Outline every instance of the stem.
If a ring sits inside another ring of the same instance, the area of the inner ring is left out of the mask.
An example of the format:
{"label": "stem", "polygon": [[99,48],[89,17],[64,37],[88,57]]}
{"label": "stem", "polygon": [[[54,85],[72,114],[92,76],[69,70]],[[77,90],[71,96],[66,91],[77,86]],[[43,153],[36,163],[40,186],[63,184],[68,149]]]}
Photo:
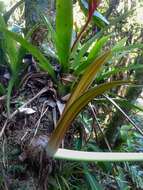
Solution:
{"label": "stem", "polygon": [[87,21],[83,27],[81,31],[78,35],[76,39],[73,44],[73,45],[71,49],[71,53],[72,52],[74,48],[79,41],[82,36],[82,35],[86,29],[91,19],[91,17],[88,17]]}
{"label": "stem", "polygon": [[127,161],[143,161],[143,153],[139,153],[131,152],[133,153],[119,152],[91,152],[79,151],[63,149],[58,149],[54,156],[55,159],[65,160],[80,161],[86,161],[90,162],[101,161],[99,162],[104,161],[120,162]]}

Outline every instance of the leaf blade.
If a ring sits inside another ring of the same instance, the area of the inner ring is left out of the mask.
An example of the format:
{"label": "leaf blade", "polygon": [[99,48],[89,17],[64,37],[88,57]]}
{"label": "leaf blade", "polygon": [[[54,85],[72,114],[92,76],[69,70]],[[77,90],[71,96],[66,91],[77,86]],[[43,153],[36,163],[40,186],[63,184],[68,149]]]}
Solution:
{"label": "leaf blade", "polygon": [[54,70],[52,67],[49,62],[37,48],[31,44],[26,40],[22,37],[15,33],[8,30],[4,28],[1,28],[0,26],[0,31],[1,31],[5,33],[10,37],[18,42],[26,49],[31,52],[32,55],[36,57],[39,61],[39,65],[43,70],[47,71],[52,78],[55,79],[55,75]]}
{"label": "leaf blade", "polygon": [[66,108],[73,103],[76,99],[78,97],[84,93],[86,91],[93,81],[98,71],[104,63],[108,60],[111,55],[111,53],[112,52],[108,51],[98,58],[90,65],[88,67],[84,73],[82,77],[77,86],[73,92],[66,106]]}
{"label": "leaf blade", "polygon": [[51,156],[53,156],[62,140],[71,123],[77,115],[81,110],[83,108],[95,97],[100,95],[106,91],[118,85],[126,84],[130,82],[128,81],[113,81],[115,82],[106,83],[98,86],[94,88],[89,90],[78,98],[63,114],[60,119],[58,123],[56,128],[52,134],[52,135],[49,141],[48,145],[46,149],[47,153]]}
{"label": "leaf blade", "polygon": [[[56,3],[56,45],[57,51],[61,65],[62,65],[62,69],[65,71],[67,70],[69,66],[68,62],[69,62],[70,51],[71,45],[72,36],[73,20],[73,15],[72,0],[69,0],[65,2],[64,0],[57,0]],[[68,9],[68,13],[67,15],[67,11]]]}

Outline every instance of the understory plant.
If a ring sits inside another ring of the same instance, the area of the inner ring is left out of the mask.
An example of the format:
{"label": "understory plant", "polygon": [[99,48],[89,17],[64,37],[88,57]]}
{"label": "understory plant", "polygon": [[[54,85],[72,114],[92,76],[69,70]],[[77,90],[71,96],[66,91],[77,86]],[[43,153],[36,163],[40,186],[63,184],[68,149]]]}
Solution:
{"label": "understory plant", "polygon": [[[87,4],[87,21],[77,36],[77,37],[72,44],[73,24],[73,4],[72,0],[65,1],[63,0],[56,0],[56,30],[44,15],[42,15],[43,22],[51,33],[52,39],[56,50],[55,54],[61,67],[61,73],[65,73],[68,75],[72,74],[77,79],[70,84],[70,91],[66,91],[66,86],[59,81],[57,83],[56,74],[54,69],[46,57],[42,54],[38,48],[33,46],[27,39],[19,35],[8,30],[3,21],[3,16],[0,17],[2,23],[0,27],[1,34],[5,42],[10,43],[6,49],[9,60],[12,73],[11,72],[12,77],[9,83],[7,98],[7,107],[9,108],[10,104],[9,102],[12,89],[18,78],[18,74],[20,70],[19,53],[17,52],[23,48],[30,52],[38,61],[39,67],[48,73],[52,79],[59,88],[59,94],[65,95],[70,92],[70,96],[66,104],[63,112],[59,119],[59,120],[55,129],[51,135],[47,145],[45,149],[48,156],[58,159],[76,160],[83,161],[143,161],[143,153],[131,153],[93,152],[77,151],[62,149],[59,148],[65,135],[73,121],[85,106],[97,97],[102,95],[107,91],[120,85],[132,85],[133,82],[129,80],[114,81],[101,83],[101,82],[105,75],[107,78],[113,74],[109,71],[100,75],[100,71],[104,65],[114,57],[119,55],[122,53],[126,54],[133,49],[139,48],[143,48],[143,44],[138,44],[125,46],[126,39],[122,39],[119,43],[112,48],[110,48],[103,50],[104,46],[112,36],[108,35],[103,36],[103,29],[99,32],[82,44],[80,41],[87,28],[92,21],[93,15],[99,6],[100,1],[93,0],[89,0]],[[98,17],[102,23],[108,24],[105,18],[102,16]],[[13,46],[13,41],[17,41],[21,46],[17,49],[15,43]],[[114,73],[119,72],[117,69]],[[96,79],[98,80],[98,84],[96,83]],[[86,177],[89,177],[88,172]],[[127,69],[126,67],[121,69]],[[113,101],[111,103],[115,105]],[[97,14],[94,15],[96,17]]]}

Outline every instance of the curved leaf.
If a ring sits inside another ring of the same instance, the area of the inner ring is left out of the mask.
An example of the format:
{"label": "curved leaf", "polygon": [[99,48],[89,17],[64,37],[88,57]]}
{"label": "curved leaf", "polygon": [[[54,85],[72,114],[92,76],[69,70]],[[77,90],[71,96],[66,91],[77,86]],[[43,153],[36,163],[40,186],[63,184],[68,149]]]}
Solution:
{"label": "curved leaf", "polygon": [[41,68],[49,73],[49,76],[50,74],[52,78],[55,79],[55,75],[54,70],[50,64],[49,62],[38,49],[22,37],[15,33],[8,30],[4,28],[1,28],[0,26],[0,31],[5,33],[6,35],[20,43],[23,47],[29,51],[33,56],[37,58],[38,61],[39,59],[39,63],[38,63]]}
{"label": "curved leaf", "polygon": [[104,63],[108,60],[111,55],[111,52],[109,51],[103,54],[103,55],[99,57],[90,65],[88,67],[85,71],[79,82],[75,88],[75,89],[71,95],[71,96],[66,106],[66,108],[70,105],[81,95],[87,90],[95,78],[96,75],[99,70]]}
{"label": "curved leaf", "polygon": [[105,36],[99,39],[93,46],[89,52],[89,54],[87,60],[77,65],[76,69],[75,67],[75,71],[74,73],[79,75],[80,74],[87,68],[90,63],[91,65],[91,61],[92,63],[97,57],[104,45],[105,44],[106,44],[110,36],[110,35],[106,36]]}
{"label": "curved leaf", "polygon": [[102,34],[100,31],[99,33],[98,33],[94,36],[88,40],[88,41],[83,44],[78,53],[76,53],[73,51],[71,55],[71,59],[72,57],[74,59],[71,66],[71,70],[72,69],[76,70],[74,69],[79,66],[81,63],[80,62],[84,55],[88,50],[93,42],[99,38]]}
{"label": "curved leaf", "polygon": [[49,156],[53,156],[54,154],[57,150],[62,140],[70,125],[80,111],[92,100],[97,96],[101,95],[102,94],[106,91],[118,85],[126,84],[130,82],[128,81],[113,81],[115,82],[106,83],[98,86],[94,88],[89,90],[75,100],[67,109],[63,114],[60,119],[58,123],[56,128],[52,134],[47,147],[46,150]]}

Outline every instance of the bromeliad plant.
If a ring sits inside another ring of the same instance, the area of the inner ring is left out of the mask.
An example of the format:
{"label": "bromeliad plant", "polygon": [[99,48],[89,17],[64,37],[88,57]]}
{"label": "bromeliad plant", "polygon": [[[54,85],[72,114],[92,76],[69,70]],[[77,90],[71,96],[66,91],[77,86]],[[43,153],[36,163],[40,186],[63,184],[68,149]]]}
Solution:
{"label": "bromeliad plant", "polygon": [[[106,43],[110,36],[101,37],[101,33],[97,34],[81,46],[80,50],[76,51],[81,38],[87,27],[92,18],[93,13],[97,8],[99,4],[99,1],[93,0],[88,0],[88,14],[87,21],[85,25],[79,34],[72,46],[71,41],[72,41],[73,23],[73,7],[72,0],[65,1],[61,0],[56,0],[56,32],[53,28],[49,21],[44,17],[44,21],[47,25],[48,29],[51,31],[51,35],[56,47],[58,59],[61,66],[61,72],[74,74],[79,80],[75,85],[71,84],[71,93],[70,97],[60,118],[55,129],[50,138],[48,144],[46,148],[47,155],[59,159],[68,159],[73,160],[94,161],[136,161],[143,160],[143,153],[102,153],[86,152],[67,150],[63,149],[59,149],[61,142],[70,126],[72,122],[81,110],[92,100],[96,97],[103,94],[106,91],[119,85],[128,84],[132,83],[129,81],[114,81],[107,83],[101,84],[91,88],[91,86],[98,72],[105,63],[116,53],[134,48],[135,47],[124,47],[124,44],[119,45],[101,54],[101,50],[104,44]],[[39,62],[39,66],[43,69],[46,70],[53,80],[57,83],[53,67],[51,66],[49,62],[42,54],[39,50],[22,37],[8,30],[4,27],[0,27],[0,31],[6,34],[10,38],[17,41],[35,57],[36,57]],[[88,51],[88,55],[86,59],[83,59],[84,54]],[[90,49],[91,44],[93,44]],[[97,38],[102,37],[99,39]]]}

